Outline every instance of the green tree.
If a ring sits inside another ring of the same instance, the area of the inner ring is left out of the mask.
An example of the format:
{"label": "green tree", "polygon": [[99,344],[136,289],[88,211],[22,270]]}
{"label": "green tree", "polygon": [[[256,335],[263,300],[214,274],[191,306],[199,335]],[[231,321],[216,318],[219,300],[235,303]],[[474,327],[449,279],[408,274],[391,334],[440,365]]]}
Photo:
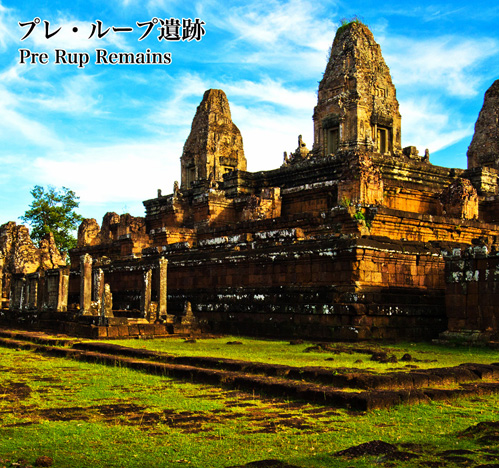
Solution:
{"label": "green tree", "polygon": [[61,253],[66,253],[70,249],[76,247],[76,239],[73,234],[77,228],[83,217],[74,211],[79,205],[79,197],[71,190],[65,187],[59,190],[52,186],[46,188],[39,186],[35,186],[30,192],[34,199],[29,208],[21,218],[25,222],[29,223],[31,227],[31,236],[34,241],[39,241],[48,233],[53,233],[56,244]]}

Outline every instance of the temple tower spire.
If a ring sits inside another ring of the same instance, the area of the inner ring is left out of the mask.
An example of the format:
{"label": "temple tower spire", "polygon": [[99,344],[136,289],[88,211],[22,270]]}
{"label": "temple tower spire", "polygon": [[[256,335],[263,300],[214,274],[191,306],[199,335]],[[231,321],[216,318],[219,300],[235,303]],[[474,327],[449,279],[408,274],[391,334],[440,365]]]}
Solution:
{"label": "temple tower spire", "polygon": [[392,82],[389,69],[382,56],[380,47],[375,41],[373,35],[367,26],[356,20],[339,28],[331,48],[330,57],[323,78],[319,84],[318,103],[314,110],[314,153],[318,156],[326,156],[342,150],[364,149],[385,155],[397,155],[401,153],[401,119],[395,88]]}
{"label": "temple tower spire", "polygon": [[189,189],[194,181],[222,182],[224,173],[237,169],[246,171],[246,159],[244,155],[242,136],[236,125],[232,122],[228,99],[222,90],[210,89],[205,92],[202,101],[198,107],[192,123],[191,131],[184,146],[181,161],[181,189]]}

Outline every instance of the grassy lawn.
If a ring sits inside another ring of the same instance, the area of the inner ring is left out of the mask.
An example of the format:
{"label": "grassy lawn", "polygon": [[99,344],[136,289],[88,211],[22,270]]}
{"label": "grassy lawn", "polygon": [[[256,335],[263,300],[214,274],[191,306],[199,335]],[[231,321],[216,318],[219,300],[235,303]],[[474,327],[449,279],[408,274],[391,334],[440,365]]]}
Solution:
{"label": "grassy lawn", "polygon": [[[149,340],[116,340],[108,342],[130,347],[154,350],[180,356],[207,356],[295,366],[318,366],[330,368],[343,367],[380,372],[398,370],[435,368],[433,367],[450,367],[469,362],[488,364],[499,361],[499,351],[485,348],[445,347],[447,346],[418,343],[383,344],[363,343],[348,344],[342,343],[328,345],[326,349],[315,349],[314,343],[307,342],[291,345],[289,341],[278,341],[225,336],[220,338],[204,339],[196,339],[195,343],[187,342],[182,338],[172,338]],[[366,350],[384,350],[398,358],[399,363],[385,363],[373,362]],[[405,354],[410,354],[414,361],[400,361]],[[365,349],[366,353],[352,352],[354,350]],[[241,344],[227,344],[236,342]]]}
{"label": "grassy lawn", "polygon": [[[465,456],[477,463],[499,463],[499,444],[492,438],[467,437],[461,432],[481,421],[497,421],[498,396],[479,396],[475,398],[398,407],[366,413],[357,413],[315,405],[260,397],[256,395],[149,375],[124,368],[104,366],[48,357],[31,352],[0,348],[0,459],[16,461],[22,457],[32,463],[39,456],[45,455],[54,458],[54,467],[227,467],[257,460],[278,459],[300,467],[437,466],[445,460],[448,466],[453,466],[452,454],[442,455],[447,450],[472,451]],[[225,345],[234,338],[225,338],[186,343],[175,339],[148,341],[118,342],[123,345],[143,346],[177,354],[220,356],[296,365],[347,365],[348,359],[365,359],[370,367],[394,365],[371,363],[365,355],[303,352],[310,344],[303,345],[237,338],[244,345]],[[438,359],[432,365],[445,366],[471,361],[484,362],[497,361],[497,353],[483,350],[444,349],[418,345],[409,352],[422,359]],[[380,455],[351,459],[334,456],[335,452],[376,439],[397,445],[400,449],[415,456],[406,460],[392,460]],[[407,352],[408,346],[391,347],[396,354]],[[336,361],[324,361],[331,356]]]}

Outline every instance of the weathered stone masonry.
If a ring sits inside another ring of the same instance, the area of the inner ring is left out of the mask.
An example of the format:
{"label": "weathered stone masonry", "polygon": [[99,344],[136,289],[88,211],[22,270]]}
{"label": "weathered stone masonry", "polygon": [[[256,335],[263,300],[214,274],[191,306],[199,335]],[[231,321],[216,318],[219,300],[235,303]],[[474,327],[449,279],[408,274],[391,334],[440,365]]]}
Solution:
{"label": "weathered stone masonry", "polygon": [[446,268],[445,272],[447,285],[446,296],[446,308],[448,320],[448,328],[443,336],[449,339],[455,339],[465,336],[470,340],[485,341],[499,339],[498,309],[499,301],[499,256],[497,251],[489,252],[485,246],[473,246],[463,249],[454,249],[446,253]]}

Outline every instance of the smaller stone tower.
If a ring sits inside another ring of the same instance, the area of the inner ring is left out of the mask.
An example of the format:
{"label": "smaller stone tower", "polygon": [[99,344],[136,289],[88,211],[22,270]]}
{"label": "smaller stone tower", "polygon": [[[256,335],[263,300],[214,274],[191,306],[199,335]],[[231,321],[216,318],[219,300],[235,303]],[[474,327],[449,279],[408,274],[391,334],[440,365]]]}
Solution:
{"label": "smaller stone tower", "polygon": [[314,145],[313,150],[316,156],[327,156],[341,150],[353,150],[362,148],[384,155],[397,155],[401,153],[401,119],[395,88],[392,82],[389,69],[382,56],[380,46],[376,43],[370,30],[364,24],[355,21],[339,28],[334,39],[329,60],[322,80],[319,85],[317,105],[314,110]]}
{"label": "smaller stone tower", "polygon": [[499,169],[499,80],[496,80],[485,93],[484,102],[475,126],[475,132],[467,153],[469,169],[484,167]]}
{"label": "smaller stone tower", "polygon": [[235,170],[246,170],[247,164],[244,154],[242,136],[236,125],[232,122],[229,103],[225,94],[222,90],[210,89],[205,92],[202,101],[198,107],[192,123],[191,131],[185,143],[181,160],[181,189],[189,189],[194,181],[206,181],[212,183],[223,182],[223,174]]}

